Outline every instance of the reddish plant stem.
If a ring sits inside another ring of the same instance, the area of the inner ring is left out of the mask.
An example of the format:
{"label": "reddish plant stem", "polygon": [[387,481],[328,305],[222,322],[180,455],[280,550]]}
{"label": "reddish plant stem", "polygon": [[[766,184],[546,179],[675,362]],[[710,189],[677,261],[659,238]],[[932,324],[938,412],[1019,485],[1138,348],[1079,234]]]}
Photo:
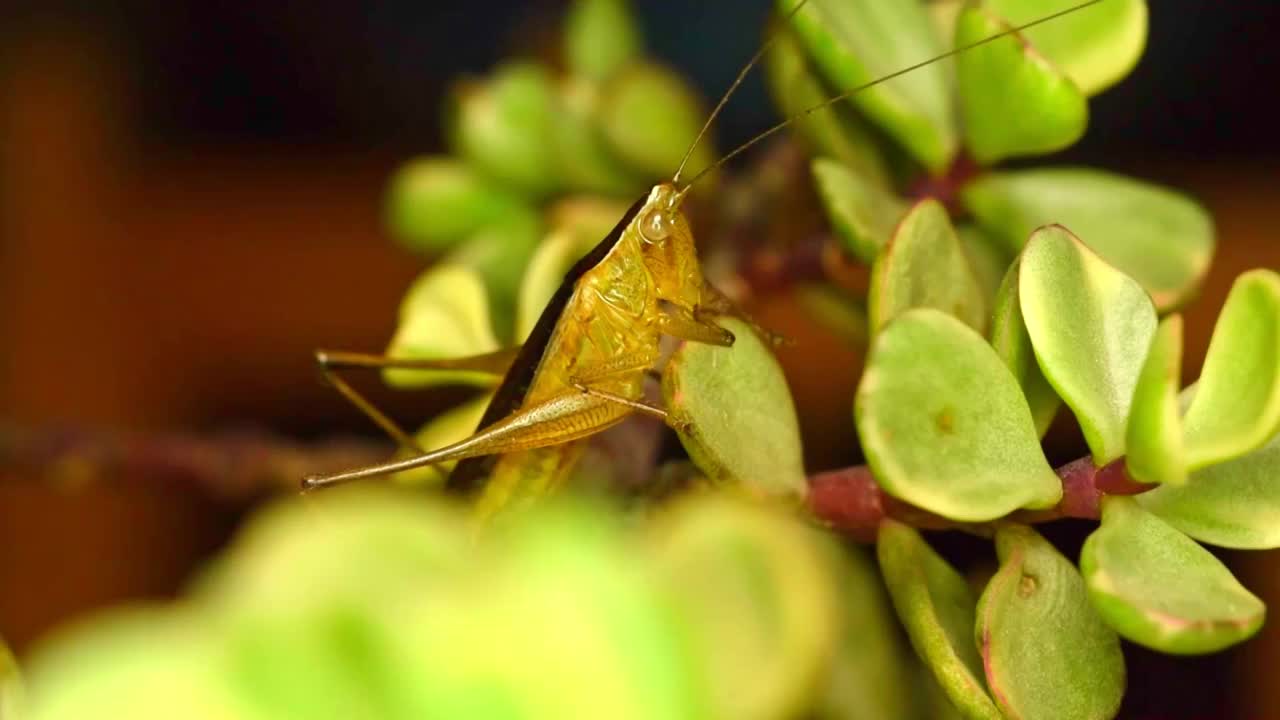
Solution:
{"label": "reddish plant stem", "polygon": [[[981,532],[987,524],[958,522],[923,510],[889,496],[878,484],[867,465],[814,474],[809,480],[808,506],[814,517],[828,527],[863,542],[874,541],[880,521],[887,517],[923,530],[957,529]],[[1037,523],[1064,518],[1099,519],[1101,498],[1106,495],[1133,495],[1156,487],[1136,482],[1127,475],[1123,458],[1099,468],[1087,456],[1056,469],[1063,486],[1063,498],[1057,505],[1047,510],[1014,512],[1009,518],[1018,522]]]}

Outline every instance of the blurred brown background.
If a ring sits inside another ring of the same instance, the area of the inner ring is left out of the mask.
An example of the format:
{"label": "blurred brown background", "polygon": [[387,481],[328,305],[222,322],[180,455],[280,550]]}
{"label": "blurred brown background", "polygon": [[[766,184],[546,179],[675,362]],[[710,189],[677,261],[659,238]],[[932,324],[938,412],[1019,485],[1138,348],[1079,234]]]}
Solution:
{"label": "blurred brown background", "polygon": [[[563,2],[224,3],[185,0],[169,2],[9,4],[0,13],[0,424],[20,432],[201,433],[251,425],[291,438],[317,438],[343,432],[373,434],[358,415],[317,382],[309,355],[316,346],[377,350],[389,336],[399,295],[423,263],[390,244],[378,222],[383,181],[402,158],[439,147],[437,103],[451,76],[485,69],[511,50],[538,47],[553,32]],[[1218,257],[1201,299],[1188,313],[1188,379],[1194,376],[1230,280],[1249,266],[1280,267],[1276,181],[1280,163],[1275,87],[1280,9],[1272,3],[1152,2],[1152,46],[1133,77],[1095,102],[1091,132],[1068,160],[1101,164],[1189,190],[1212,210],[1221,231]],[[229,534],[242,506],[180,488],[124,487],[69,490],[4,478],[0,485],[0,633],[23,649],[50,624],[84,608],[126,598],[171,593],[193,564]],[[1280,717],[1280,695],[1270,679],[1280,668],[1280,626],[1272,624],[1261,638],[1218,658],[1173,660],[1135,652],[1130,677],[1134,717]],[[639,0],[652,48],[695,78],[709,96],[725,86],[757,43],[767,2]],[[788,361],[824,363],[834,371],[793,373],[798,403],[810,418],[847,418],[852,386],[817,385],[817,378],[839,377],[852,358],[834,348],[802,348]],[[773,118],[757,81],[746,88],[719,129],[722,148],[750,136]],[[1249,587],[1280,607],[1280,554],[1230,554]],[[422,417],[439,399],[378,395],[405,417]],[[790,323],[785,305],[769,313]]]}

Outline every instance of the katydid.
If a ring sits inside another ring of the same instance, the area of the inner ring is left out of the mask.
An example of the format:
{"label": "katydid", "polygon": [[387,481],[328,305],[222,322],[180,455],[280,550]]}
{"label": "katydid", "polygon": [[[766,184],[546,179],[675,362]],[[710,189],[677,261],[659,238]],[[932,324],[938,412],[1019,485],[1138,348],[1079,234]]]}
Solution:
{"label": "katydid", "polygon": [[[737,312],[731,302],[703,278],[690,226],[680,206],[687,192],[697,180],[754,144],[800,118],[871,87],[943,59],[1102,1],[1091,0],[939,55],[841,93],[775,125],[729,153],[682,186],[679,182],[685,163],[735,89],[772,43],[767,41],[742,70],[711,113],[671,181],[659,184],[632,205],[609,235],[570,269],[522,347],[476,357],[439,360],[401,359],[346,353],[317,353],[322,371],[344,395],[403,445],[417,451],[412,457],[331,475],[306,477],[302,485],[307,489],[461,459],[447,481],[449,489],[470,493],[485,485],[478,508],[481,515],[491,514],[515,497],[535,497],[551,490],[565,478],[581,453],[585,440],[638,412],[658,418],[679,430],[679,420],[645,400],[644,381],[660,362],[660,343],[665,335],[691,342],[731,347],[735,336],[715,323],[714,317]],[[456,443],[424,453],[413,439],[332,372],[340,367],[385,367],[471,370],[503,376],[475,434]],[[808,0],[800,0],[782,20],[786,23]]]}

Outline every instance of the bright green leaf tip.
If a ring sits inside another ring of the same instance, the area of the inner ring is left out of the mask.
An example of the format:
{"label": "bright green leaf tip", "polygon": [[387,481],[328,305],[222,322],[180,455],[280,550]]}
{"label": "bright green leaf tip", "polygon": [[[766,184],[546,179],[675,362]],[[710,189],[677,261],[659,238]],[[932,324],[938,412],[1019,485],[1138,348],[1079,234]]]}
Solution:
{"label": "bright green leaf tip", "polygon": [[[978,162],[989,164],[1011,156],[1043,154],[1065,148],[1083,136],[1088,120],[1087,102],[1076,84],[1019,36],[1007,36],[961,53],[956,59],[961,115],[968,148]],[[1007,30],[1010,26],[983,7],[970,7],[961,12],[956,24],[955,47],[968,46]]]}
{"label": "bright green leaf tip", "polygon": [[[884,2],[880,0],[847,0],[839,3],[809,2],[791,20],[796,35],[832,88],[853,88],[941,53],[943,49],[922,2]],[[935,172],[941,172],[954,156],[958,146],[949,90],[943,68],[935,63],[851,97],[850,101],[870,117],[924,165]],[[800,0],[777,0],[778,13],[786,15]]]}
{"label": "bright green leaf tip", "polygon": [[880,526],[877,538],[877,553],[881,569],[896,610],[917,653],[925,663],[950,701],[962,710],[963,717],[986,720],[999,720],[1003,717],[986,691],[981,657],[973,640],[976,602],[966,580],[931,549],[915,528],[886,519]]}
{"label": "bright green leaf tip", "polygon": [[1240,275],[1236,280],[1217,321],[1194,397],[1184,419],[1187,461],[1192,470],[1239,457],[1266,444],[1280,429],[1280,275],[1271,270],[1255,270]]}
{"label": "bright green leaf tip", "polygon": [[901,220],[873,265],[868,294],[868,317],[873,335],[896,316],[911,308],[930,307],[948,313],[981,333],[987,322],[986,294],[981,287],[945,209],[937,200],[929,198],[916,203]]}
{"label": "bright green leaf tip", "polygon": [[1043,455],[1029,409],[1015,378],[983,337],[953,317],[929,308],[908,310],[887,325],[875,339],[855,399],[855,415],[859,436],[874,476],[887,493],[917,506],[955,520],[981,522],[999,518],[1019,508],[1051,507],[1061,499],[1061,483]]}
{"label": "bright green leaf tip", "polygon": [[1128,639],[1160,651],[1177,654],[1213,653],[1250,637],[1261,627],[1266,612],[1263,602],[1243,587],[1220,561],[1194,541],[1146,511],[1131,498],[1115,497],[1104,499],[1102,524],[1083,545],[1080,562],[1094,605],[1112,627]]}
{"label": "bright green leaf tip", "polygon": [[1126,469],[1129,475],[1140,482],[1182,484],[1186,482],[1188,471],[1182,434],[1182,421],[1178,398],[1181,370],[1183,323],[1180,315],[1174,314],[1164,319],[1159,325],[1138,379],[1126,431]]}
{"label": "bright green leaf tip", "polygon": [[1044,376],[1077,417],[1096,464],[1100,466],[1124,455],[1126,425],[1138,378],[1157,326],[1156,312],[1146,292],[1133,280],[1106,263],[1062,226],[1047,226],[1034,232],[1022,254],[1019,287],[1021,310],[1036,358]]}
{"label": "bright green leaf tip", "polygon": [[1116,716],[1125,686],[1125,667],[1118,636],[1103,621],[1089,601],[1085,584],[1076,568],[1049,543],[1028,526],[1006,525],[997,530],[996,543],[1001,566],[979,598],[975,636],[982,654],[988,687],[1006,717],[1030,720],[1092,720]]}
{"label": "bright green leaf tip", "polygon": [[[392,357],[430,359],[461,357],[492,352],[500,348],[490,321],[489,302],[483,281],[474,270],[460,265],[440,264],[427,269],[413,283],[401,303],[398,326],[385,354]],[[459,383],[488,386],[496,382],[491,374],[450,370],[384,369],[382,378],[389,386],[405,388],[420,387],[448,383]]]}

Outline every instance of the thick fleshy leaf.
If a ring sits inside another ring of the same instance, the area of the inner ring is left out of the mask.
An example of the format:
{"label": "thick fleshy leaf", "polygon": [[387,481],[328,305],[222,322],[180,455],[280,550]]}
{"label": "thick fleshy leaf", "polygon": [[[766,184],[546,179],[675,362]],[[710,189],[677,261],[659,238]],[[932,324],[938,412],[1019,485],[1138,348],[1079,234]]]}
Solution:
{"label": "thick fleshy leaf", "polygon": [[512,215],[524,215],[532,212],[522,201],[483,177],[459,161],[445,157],[428,156],[415,159],[402,166],[392,178],[387,193],[385,212],[386,223],[391,233],[402,245],[419,252],[433,252],[448,248],[487,225],[499,222]]}
{"label": "thick fleshy leaf", "polygon": [[[423,451],[432,451],[465,439],[476,431],[493,395],[487,394],[468,401],[437,416],[421,427],[413,437]],[[450,462],[398,472],[390,477],[396,482],[411,485],[439,486],[443,484],[457,462]],[[408,457],[409,453],[402,450],[400,457]]]}
{"label": "thick fleshy leaf", "polygon": [[1021,507],[1042,508],[1054,505],[1061,497],[1061,484],[1041,451],[1030,412],[1014,377],[982,337],[951,316],[931,309],[915,309],[900,315],[876,337],[855,400],[855,413],[861,444],[878,482],[890,494],[922,508],[956,520],[979,522],[995,519]]}
{"label": "thick fleshy leaf", "polygon": [[0,638],[0,720],[18,720],[19,716],[22,691],[19,671],[17,663],[12,654]]}
{"label": "thick fleshy leaf", "polygon": [[[1036,49],[1064,71],[1089,95],[1096,94],[1126,76],[1140,58],[1146,42],[1148,18],[1146,0],[1109,0],[1026,30],[1026,37]],[[1052,0],[985,0],[986,4],[1012,24],[1021,25],[1062,9],[1062,5]]]}
{"label": "thick fleshy leaf", "polygon": [[[852,0],[840,3],[809,2],[792,18],[792,25],[803,46],[834,89],[849,90],[942,53],[943,47],[921,2],[883,2],[879,0]],[[945,168],[954,155],[958,144],[947,84],[943,69],[934,63],[855,95],[850,100],[899,142],[922,164],[936,172]],[[800,0],[777,0],[780,15],[790,13]]]}
{"label": "thick fleshy leaf", "polygon": [[991,345],[1019,382],[1035,423],[1038,436],[1042,438],[1048,430],[1061,404],[1061,400],[1053,388],[1044,377],[1035,359],[1030,337],[1023,319],[1019,297],[1019,290],[1021,259],[1017,258],[1011,264],[997,293],[991,331]]}
{"label": "thick fleshy leaf", "polygon": [[566,20],[564,35],[566,63],[571,73],[595,81],[603,80],[641,54],[641,36],[627,0],[577,0],[572,7]]}
{"label": "thick fleshy leaf", "polygon": [[[990,164],[1011,156],[1046,154],[1067,147],[1083,136],[1088,122],[1088,108],[1084,95],[1072,80],[1041,55],[1022,37],[1015,34],[1003,37],[963,52],[955,58],[957,68],[961,117],[967,146],[979,163]],[[968,46],[1008,30],[1009,25],[985,7],[971,6],[962,11],[957,20],[955,40],[956,47]]]}
{"label": "thick fleshy leaf", "polygon": [[1115,717],[1125,688],[1125,669],[1118,636],[1103,621],[1089,601],[1085,584],[1076,568],[1049,543],[1028,527],[1011,525],[1000,528],[995,539],[1001,567],[978,599],[976,636],[983,658],[988,688],[1007,717],[1028,720],[1093,720]]}
{"label": "thick fleshy leaf", "polygon": [[[222,671],[224,664],[213,660],[212,653],[216,640],[206,628],[196,627],[189,613],[166,613],[158,608],[136,608],[109,611],[55,630],[53,637],[43,641],[29,665],[29,690],[20,716],[3,715],[4,720],[75,720],[108,717],[138,720],[166,720],[179,717],[194,720],[258,719],[269,717],[239,695]],[[317,686],[314,695],[331,700],[336,694],[331,687]]]}
{"label": "thick fleshy leaf", "polygon": [[1213,653],[1250,637],[1261,627],[1265,614],[1265,604],[1241,585],[1219,560],[1193,540],[1141,508],[1133,498],[1115,496],[1104,499],[1102,525],[1088,538],[1081,551],[1080,566],[1094,604],[1105,620],[1122,635],[1135,642],[1163,652],[1182,654]]}
{"label": "thick fleshy leaf", "polygon": [[[692,90],[679,75],[664,67],[648,63],[634,63],[611,78],[605,86],[601,107],[600,124],[614,151],[628,164],[644,176],[653,179],[672,177],[705,120],[706,111]],[[683,177],[690,178],[712,162],[714,155],[712,139],[706,136],[698,145],[685,168]]]}
{"label": "thick fleshy leaf", "polygon": [[908,718],[919,704],[913,686],[917,665],[910,651],[902,641],[873,558],[861,547],[831,542],[829,546],[832,559],[828,564],[843,611],[839,615],[842,629],[835,642],[835,657],[827,663],[828,674],[824,692],[818,692],[812,716],[826,720],[861,720],[867,718]]}
{"label": "thick fleshy leaf", "polygon": [[1049,383],[1076,415],[1096,464],[1103,465],[1124,454],[1126,426],[1136,384],[1157,326],[1157,317],[1149,297],[1139,284],[1103,261],[1063,226],[1048,226],[1034,232],[1022,254],[1019,284],[1020,306],[1038,363]]}
{"label": "thick fleshy leaf", "polygon": [[1136,387],[1126,433],[1126,471],[1136,480],[1148,483],[1185,483],[1188,473],[1182,434],[1182,421],[1178,398],[1181,371],[1182,333],[1183,323],[1180,315],[1175,314],[1164,319],[1159,326],[1145,361]]}
{"label": "thick fleshy leaf", "polygon": [[967,224],[956,227],[956,232],[986,301],[987,307],[992,308],[1002,282],[1014,258],[999,241],[977,226]]}
{"label": "thick fleshy leaf", "polygon": [[794,290],[796,299],[805,312],[822,324],[851,346],[860,349],[865,348],[868,340],[868,326],[865,302],[846,291],[827,283],[799,284]]}
{"label": "thick fleshy leaf", "polygon": [[766,76],[771,94],[782,116],[796,118],[792,127],[808,146],[813,156],[830,158],[857,175],[860,181],[887,190],[891,184],[890,174],[880,149],[866,124],[847,104],[839,103],[817,111],[803,114],[829,98],[832,94],[814,73],[795,34],[791,31],[779,29],[773,46],[765,56]]}
{"label": "thick fleshy leaf", "polygon": [[1270,270],[1253,270],[1237,278],[1218,318],[1194,397],[1184,419],[1187,463],[1195,469],[1241,456],[1267,443],[1280,429],[1280,274]]}
{"label": "thick fleshy leaf", "polygon": [[907,207],[897,196],[840,162],[822,157],[813,160],[812,169],[816,188],[832,226],[848,251],[855,257],[867,263],[874,262],[892,236]]}
{"label": "thick fleshy leaf", "polygon": [[881,570],[899,616],[917,653],[928,667],[951,702],[962,710],[963,717],[996,720],[1004,718],[986,691],[981,657],[973,641],[976,601],[965,579],[932,550],[915,529],[890,519],[881,523],[877,539],[877,549]]}
{"label": "thick fleshy leaf", "polygon": [[593,82],[570,77],[562,83],[554,131],[560,170],[567,186],[571,191],[598,193],[613,196],[634,196],[643,191],[644,182],[640,175],[629,168],[610,145],[597,121],[602,94],[599,85]]}
{"label": "thick fleshy leaf", "polygon": [[834,650],[839,630],[839,589],[835,585],[824,536],[783,514],[711,494],[699,496],[655,527],[654,560],[660,578],[686,627],[696,654],[705,664],[713,718],[779,718],[800,715]]}
{"label": "thick fleshy leaf", "polygon": [[496,337],[503,339],[512,339],[517,294],[526,268],[543,234],[541,221],[536,212],[529,210],[517,213],[479,230],[447,256],[442,262],[467,267],[476,271],[483,281],[489,301],[490,318]]}
{"label": "thick fleshy leaf", "polygon": [[1267,549],[1280,546],[1280,459],[1280,435],[1260,449],[1238,458],[1193,472],[1184,486],[1164,485],[1136,496],[1141,505],[1181,531],[1200,541],[1225,547],[1248,549]]}
{"label": "thick fleshy leaf", "polygon": [[925,199],[916,204],[899,223],[889,242],[874,263],[868,295],[868,317],[873,335],[899,314],[911,308],[928,307],[948,313],[982,333],[988,320],[984,294],[943,206],[934,199]]}
{"label": "thick fleshy leaf", "polygon": [[684,427],[677,429],[682,443],[698,467],[713,480],[738,484],[763,495],[800,497],[807,488],[798,423],[787,382],[768,345],[747,324],[732,318],[722,318],[719,323],[734,334],[737,342],[729,348],[686,342],[672,356],[663,374],[662,388],[667,410]]}
{"label": "thick fleshy leaf", "polygon": [[1117,175],[1084,168],[1057,168],[984,174],[965,186],[961,198],[980,224],[1002,238],[1015,253],[1021,249],[1033,229],[1052,223],[1061,224],[1085,240],[1102,258],[1142,284],[1162,312],[1180,306],[1194,293],[1207,271],[1213,251],[1214,231],[1208,214],[1189,198],[1172,190]]}
{"label": "thick fleshy leaf", "polygon": [[[488,353],[500,349],[490,322],[487,296],[483,283],[473,270],[457,265],[437,265],[425,271],[412,284],[401,304],[398,327],[386,351],[390,357],[431,359],[461,357]],[[447,370],[385,369],[382,374],[387,385],[404,388],[453,383],[487,386],[495,384],[493,375],[464,371]]]}
{"label": "thick fleshy leaf", "polygon": [[557,189],[560,179],[553,135],[557,101],[554,81],[548,68],[533,62],[514,62],[497,69],[489,81],[465,83],[456,90],[456,110],[452,115],[451,142],[456,153],[487,175],[525,193],[544,195]]}

